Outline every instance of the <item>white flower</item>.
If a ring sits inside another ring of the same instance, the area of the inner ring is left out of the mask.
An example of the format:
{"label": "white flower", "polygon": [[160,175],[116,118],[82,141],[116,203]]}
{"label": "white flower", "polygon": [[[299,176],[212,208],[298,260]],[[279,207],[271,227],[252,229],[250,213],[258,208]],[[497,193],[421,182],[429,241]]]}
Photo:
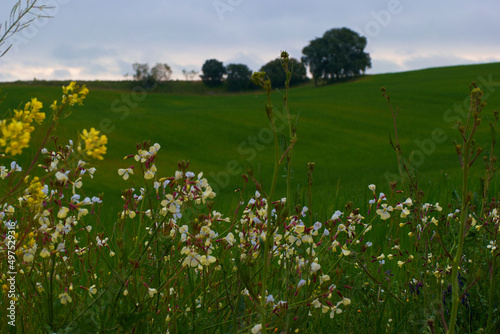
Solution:
{"label": "white flower", "polygon": [[321,306],[321,301],[320,303],[318,299],[315,299],[312,303],[312,305],[316,308],[322,307]]}
{"label": "white flower", "polygon": [[340,211],[338,210],[337,209],[333,215],[332,214],[331,220],[335,220],[340,219],[340,217],[344,214]]}
{"label": "white flower", "polygon": [[382,220],[386,220],[391,217],[390,216],[389,212],[393,211],[393,210],[392,206],[388,206],[387,204],[382,204],[382,208],[377,210],[376,213],[380,216]]}
{"label": "white flower", "polygon": [[496,240],[492,241],[490,241],[490,244],[486,247],[490,249],[491,249],[491,251],[492,255],[497,248],[498,248],[496,244]]}
{"label": "white flower", "polygon": [[15,172],[16,171],[22,171],[22,168],[15,162],[17,161],[12,161],[11,164],[11,171]]}
{"label": "white flower", "polygon": [[372,184],[371,184],[367,187],[369,187],[369,189],[373,191],[374,193],[376,189],[376,185]]}
{"label": "white flower", "polygon": [[301,279],[298,284],[297,287],[299,288],[305,285],[306,283],[307,282],[303,279]]}
{"label": "white flower", "polygon": [[157,289],[152,288],[148,288],[148,293],[151,299],[152,298],[153,298],[156,293],[157,295],[158,290],[157,292]]}
{"label": "white flower", "polygon": [[318,230],[322,227],[322,223],[320,222],[316,222],[313,227],[313,228],[316,232]]}
{"label": "white flower", "polygon": [[336,307],[338,306],[334,306],[330,309],[332,310],[330,314],[330,318],[334,318],[335,313],[336,314],[338,314],[342,313],[342,309],[338,308]]}
{"label": "white flower", "polygon": [[124,180],[127,180],[129,178],[129,174],[133,174],[133,169],[131,168],[127,168],[125,169],[118,169],[118,175],[123,177]]}
{"label": "white flower", "polygon": [[273,295],[269,295],[266,300],[266,304],[269,303],[274,303],[275,300],[274,299]]}
{"label": "white flower", "polygon": [[67,173],[69,173],[69,171],[65,173],[61,173],[59,170],[55,175],[56,179],[59,181],[63,183],[65,183],[67,182],[69,178],[68,179]]}
{"label": "white flower", "polygon": [[70,303],[72,302],[72,298],[65,292],[59,295],[59,296],[61,304],[66,305],[64,304]]}
{"label": "white flower", "polygon": [[260,324],[255,325],[251,330],[251,333],[254,334],[256,334],[261,333],[262,327],[262,325]]}
{"label": "white flower", "polygon": [[314,261],[311,265],[311,271],[314,273],[318,271],[321,267],[321,265],[315,262]]}
{"label": "white flower", "polygon": [[45,258],[49,256],[50,256],[50,252],[45,248],[44,247],[40,253],[40,256],[43,258]]}
{"label": "white flower", "polygon": [[233,233],[230,232],[230,234],[229,232],[225,239],[230,245],[233,245],[235,241],[235,239]]}
{"label": "white flower", "polygon": [[97,290],[96,285],[92,285],[89,289],[90,290],[88,290],[91,297],[97,293]]}

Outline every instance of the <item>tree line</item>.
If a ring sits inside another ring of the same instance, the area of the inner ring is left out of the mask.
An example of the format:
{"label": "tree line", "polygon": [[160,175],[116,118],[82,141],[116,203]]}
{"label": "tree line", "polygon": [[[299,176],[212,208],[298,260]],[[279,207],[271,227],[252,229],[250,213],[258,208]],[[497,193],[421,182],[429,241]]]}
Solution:
{"label": "tree line", "polygon": [[[294,58],[290,59],[289,65],[292,70],[291,84],[296,85],[308,81],[307,69],[311,75],[315,85],[344,80],[364,74],[367,68],[371,68],[371,59],[369,54],[364,51],[367,44],[367,39],[348,28],[333,28],[325,32],[322,37],[314,38],[302,51],[303,55],[300,60]],[[229,64],[225,67],[223,62],[216,59],[207,59],[203,65],[199,76],[206,86],[219,86],[225,84],[229,91],[239,91],[253,88],[250,79],[253,72],[244,64]],[[158,82],[170,80],[172,73],[171,68],[166,64],[158,63],[150,69],[148,64],[133,64],[134,73],[133,78],[148,85]],[[263,65],[259,70],[267,73],[274,87],[283,87],[286,78],[279,58],[278,58]],[[183,70],[186,80],[193,80],[199,72]]]}

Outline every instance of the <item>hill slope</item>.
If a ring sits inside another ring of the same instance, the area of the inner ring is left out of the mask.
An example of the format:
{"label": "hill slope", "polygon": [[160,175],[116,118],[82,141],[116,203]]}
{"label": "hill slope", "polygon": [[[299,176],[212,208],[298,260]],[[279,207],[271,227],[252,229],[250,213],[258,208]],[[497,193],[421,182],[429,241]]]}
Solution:
{"label": "hill slope", "polygon": [[[389,144],[388,132],[394,139],[392,114],[380,91],[381,86],[385,86],[390,95],[394,110],[399,109],[398,124],[399,139],[406,158],[413,152],[412,164],[419,170],[420,182],[426,191],[443,191],[431,186],[441,182],[453,183],[460,170],[452,140],[459,139],[458,132],[453,128],[457,121],[465,116],[469,90],[468,85],[475,80],[486,93],[488,104],[483,115],[484,129],[478,136],[484,144],[489,137],[487,122],[492,119],[492,111],[500,107],[500,85],[493,73],[500,73],[500,62],[491,64],[447,67],[408,72],[367,76],[352,82],[320,87],[305,86],[291,89],[290,95],[291,113],[298,116],[298,141],[294,152],[293,173],[293,185],[301,189],[307,185],[306,162],[315,161],[313,193],[329,209],[342,205],[344,198],[363,200],[369,196],[367,184],[376,183],[381,191],[389,192],[387,181],[397,174],[396,156]],[[251,166],[268,189],[272,172],[272,146],[267,119],[264,110],[265,96],[259,92],[235,95],[199,95],[165,94],[136,87],[129,90],[97,89],[89,82],[90,93],[83,107],[75,109],[70,117],[61,121],[58,131],[60,143],[76,137],[77,132],[84,128],[96,127],[106,133],[109,138],[108,154],[103,162],[95,162],[98,168],[97,183],[86,188],[91,193],[104,192],[105,199],[119,205],[120,190],[130,186],[117,175],[117,169],[127,167],[133,162],[122,158],[126,155],[135,153],[136,143],[147,139],[162,145],[157,164],[160,176],[169,176],[176,168],[177,160],[189,160],[192,172],[203,171],[227,207],[235,199],[234,190],[242,185],[241,173]],[[13,108],[35,96],[44,103],[46,109],[60,94],[60,87],[33,85],[4,84],[0,86],[6,99],[2,104],[2,111]],[[279,114],[282,108],[279,93],[274,93],[274,104]],[[344,194],[342,201],[338,201],[337,192]],[[279,188],[280,194],[284,194],[284,188]]]}

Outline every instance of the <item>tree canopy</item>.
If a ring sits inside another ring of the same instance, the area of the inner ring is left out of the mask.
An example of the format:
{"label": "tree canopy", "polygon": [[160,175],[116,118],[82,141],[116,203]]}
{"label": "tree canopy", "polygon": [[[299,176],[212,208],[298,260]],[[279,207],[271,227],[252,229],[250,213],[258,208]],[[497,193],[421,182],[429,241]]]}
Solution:
{"label": "tree canopy", "polygon": [[312,40],[308,46],[304,47],[302,61],[307,65],[316,83],[320,80],[329,82],[357,76],[364,72],[366,69],[371,67],[371,62],[370,55],[364,51],[367,44],[366,38],[351,30],[345,27],[343,28],[336,28],[326,31],[322,37]]}
{"label": "tree canopy", "polygon": [[226,78],[227,89],[231,91],[235,91],[244,90],[252,87],[250,79],[251,79],[252,72],[247,65],[241,64],[230,64],[226,66],[227,80]]}
{"label": "tree canopy", "polygon": [[208,85],[218,85],[223,83],[223,77],[226,72],[225,68],[222,62],[215,59],[206,60],[202,67],[202,73],[201,77],[203,82]]}
{"label": "tree canopy", "polygon": [[151,86],[159,82],[164,81],[168,81],[172,75],[172,71],[169,65],[163,63],[157,63],[153,68],[149,69],[149,65],[146,63],[143,64],[139,63],[132,64],[134,72],[133,77],[135,81],[142,81],[145,86]]}
{"label": "tree canopy", "polygon": [[[281,58],[276,59],[271,61],[261,67],[260,71],[265,72],[271,81],[273,87],[284,87],[286,79],[286,74],[283,68]],[[307,79],[306,73],[306,69],[303,63],[294,58],[290,58],[289,63],[289,68],[292,72],[290,83],[291,86],[305,82]]]}

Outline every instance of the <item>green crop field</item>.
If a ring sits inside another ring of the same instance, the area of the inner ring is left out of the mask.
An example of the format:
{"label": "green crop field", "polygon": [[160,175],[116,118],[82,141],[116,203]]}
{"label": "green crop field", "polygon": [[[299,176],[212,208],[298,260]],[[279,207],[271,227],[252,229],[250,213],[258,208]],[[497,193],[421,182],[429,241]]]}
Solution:
{"label": "green crop field", "polygon": [[[455,126],[458,119],[464,121],[468,101],[469,85],[474,80],[485,90],[488,104],[483,121],[491,121],[492,111],[500,107],[499,81],[493,74],[499,73],[500,63],[436,68],[408,72],[365,76],[351,82],[316,87],[309,85],[290,89],[290,111],[297,120],[297,142],[294,153],[292,185],[300,197],[307,182],[307,162],[315,162],[313,194],[328,212],[349,200],[362,200],[369,195],[366,185],[373,183],[388,190],[388,181],[394,179],[398,173],[395,152],[389,144],[389,132],[394,139],[394,130],[391,112],[379,89],[384,85],[390,95],[393,108],[400,111],[397,120],[400,143],[407,160],[413,152],[411,163],[418,171],[421,188],[442,198],[450,193],[460,169],[453,141],[460,139]],[[178,160],[190,160],[190,170],[196,173],[203,171],[219,197],[218,205],[230,205],[235,199],[234,190],[242,187],[242,174],[252,167],[257,179],[261,180],[265,188],[269,185],[273,167],[272,136],[264,109],[265,95],[259,91],[230,95],[218,90],[212,92],[196,83],[185,89],[189,94],[167,92],[183,89],[159,87],[147,90],[132,83],[116,83],[88,82],[90,93],[83,107],[76,108],[70,117],[61,121],[58,129],[59,143],[66,143],[68,139],[76,140],[78,130],[94,127],[109,137],[108,153],[103,161],[97,161],[96,184],[86,189],[88,193],[103,192],[104,200],[120,205],[116,199],[127,185],[117,174],[117,169],[128,167],[133,162],[122,160],[125,155],[134,154],[136,143],[149,140],[162,146],[157,163],[161,175],[169,175],[176,170]],[[5,99],[1,106],[3,111],[17,107],[16,103],[37,97],[47,106],[60,95],[60,85],[34,82],[29,84],[19,83],[5,83],[1,85]],[[275,91],[273,104],[279,115],[283,115],[280,91]],[[490,135],[486,126],[478,138],[486,141]],[[278,185],[281,195],[285,191]]]}

